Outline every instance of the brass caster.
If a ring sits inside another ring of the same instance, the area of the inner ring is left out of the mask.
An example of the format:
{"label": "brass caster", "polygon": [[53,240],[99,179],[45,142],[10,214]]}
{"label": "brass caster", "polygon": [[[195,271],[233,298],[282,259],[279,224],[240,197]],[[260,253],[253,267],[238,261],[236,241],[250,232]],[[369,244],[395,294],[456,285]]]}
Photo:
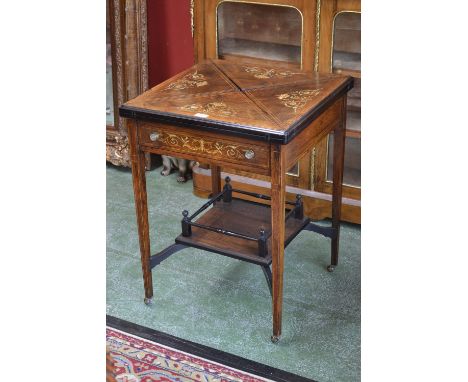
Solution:
{"label": "brass caster", "polygon": [[152,302],[152,298],[144,298],[144,302],[146,305],[150,305]]}
{"label": "brass caster", "polygon": [[331,265],[327,266],[327,271],[329,272],[333,272],[335,270],[335,266],[334,265]]}
{"label": "brass caster", "polygon": [[279,341],[280,337],[281,336],[277,336],[273,335],[271,337],[271,342],[275,344]]}

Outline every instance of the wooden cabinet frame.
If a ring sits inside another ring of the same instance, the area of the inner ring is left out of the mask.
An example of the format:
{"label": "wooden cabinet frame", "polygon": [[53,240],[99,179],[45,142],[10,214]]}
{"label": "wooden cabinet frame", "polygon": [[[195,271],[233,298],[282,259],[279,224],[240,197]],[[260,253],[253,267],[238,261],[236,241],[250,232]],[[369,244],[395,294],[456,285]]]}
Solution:
{"label": "wooden cabinet frame", "polygon": [[118,111],[119,106],[128,100],[135,97],[148,89],[147,27],[147,13],[146,0],[108,0],[111,35],[112,71],[114,107],[114,126],[106,125],[106,160],[116,165],[130,167],[129,148],[128,144],[127,131],[124,120],[119,118]]}

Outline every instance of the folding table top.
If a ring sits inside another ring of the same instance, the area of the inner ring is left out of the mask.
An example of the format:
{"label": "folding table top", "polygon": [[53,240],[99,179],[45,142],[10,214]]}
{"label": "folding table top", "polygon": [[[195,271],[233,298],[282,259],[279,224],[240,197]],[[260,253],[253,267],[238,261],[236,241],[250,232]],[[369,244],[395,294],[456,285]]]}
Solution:
{"label": "folding table top", "polygon": [[348,76],[324,73],[308,72],[271,65],[265,66],[257,66],[249,64],[239,64],[232,61],[220,60],[207,60],[192,67],[156,86],[137,97],[120,106],[120,116],[130,118],[142,119],[203,130],[220,131],[236,135],[286,144],[315,119],[330,105],[353,87],[353,79]]}

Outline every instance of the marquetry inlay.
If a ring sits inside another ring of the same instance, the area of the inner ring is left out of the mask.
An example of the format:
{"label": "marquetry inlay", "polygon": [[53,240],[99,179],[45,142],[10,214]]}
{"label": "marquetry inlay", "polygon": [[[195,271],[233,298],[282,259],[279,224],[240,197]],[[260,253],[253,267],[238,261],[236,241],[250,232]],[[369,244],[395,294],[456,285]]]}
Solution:
{"label": "marquetry inlay", "polygon": [[199,113],[207,114],[207,118],[211,113],[211,115],[218,116],[227,117],[236,115],[236,112],[223,102],[212,102],[205,104],[193,104],[187,105],[180,107],[180,109],[188,112]]}
{"label": "marquetry inlay", "polygon": [[267,68],[255,67],[251,67],[245,66],[243,67],[245,71],[246,72],[252,74],[256,78],[262,79],[266,79],[275,77],[280,78],[285,78],[290,77],[294,75],[300,74],[301,73],[297,73],[287,70],[282,70]]}
{"label": "marquetry inlay", "polygon": [[196,70],[196,72],[188,74],[176,81],[167,86],[166,90],[181,90],[189,88],[200,87],[208,85],[208,83],[204,75],[199,73]]}
{"label": "marquetry inlay", "polygon": [[239,145],[229,144],[217,141],[210,141],[200,138],[193,137],[185,135],[180,135],[172,133],[163,132],[159,132],[158,137],[158,141],[166,145],[197,153],[202,153],[224,157],[230,159],[239,159],[243,160],[247,159],[251,159],[255,157],[255,153],[251,147],[244,147]]}
{"label": "marquetry inlay", "polygon": [[295,91],[276,95],[276,98],[278,98],[284,106],[294,109],[295,114],[299,108],[300,109],[305,106],[308,101],[319,94],[322,89],[311,89]]}

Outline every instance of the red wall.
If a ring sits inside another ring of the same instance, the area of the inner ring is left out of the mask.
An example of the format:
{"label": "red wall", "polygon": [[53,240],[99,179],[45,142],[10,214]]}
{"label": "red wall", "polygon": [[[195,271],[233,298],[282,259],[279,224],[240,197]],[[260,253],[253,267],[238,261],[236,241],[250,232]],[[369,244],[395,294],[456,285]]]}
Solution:
{"label": "red wall", "polygon": [[193,41],[191,31],[190,0],[147,0],[148,55],[149,77],[149,86],[152,87],[168,78],[193,65],[194,60]]}

